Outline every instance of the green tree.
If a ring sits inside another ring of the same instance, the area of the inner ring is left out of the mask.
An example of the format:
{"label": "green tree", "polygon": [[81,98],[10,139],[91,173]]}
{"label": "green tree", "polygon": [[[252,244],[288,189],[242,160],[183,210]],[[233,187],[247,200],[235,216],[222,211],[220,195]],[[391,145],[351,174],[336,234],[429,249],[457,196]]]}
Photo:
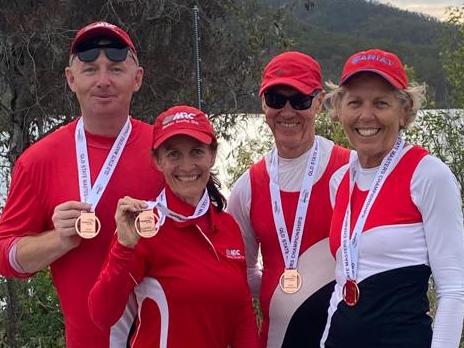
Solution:
{"label": "green tree", "polygon": [[449,82],[451,86],[451,93],[453,104],[456,108],[462,108],[464,105],[464,26],[464,7],[453,7],[448,10],[448,16],[446,29],[444,31],[441,40],[441,48],[440,57]]}

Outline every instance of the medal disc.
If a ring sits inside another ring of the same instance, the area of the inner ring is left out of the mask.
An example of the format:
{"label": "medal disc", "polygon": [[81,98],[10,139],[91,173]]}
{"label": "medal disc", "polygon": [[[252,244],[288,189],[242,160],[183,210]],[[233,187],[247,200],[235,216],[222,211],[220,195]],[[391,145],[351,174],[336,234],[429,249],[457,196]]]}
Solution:
{"label": "medal disc", "polygon": [[157,225],[159,218],[152,210],[144,210],[138,214],[135,220],[135,228],[137,232],[141,237],[145,238],[149,238],[154,236],[158,233],[159,229]]}
{"label": "medal disc", "polygon": [[283,273],[280,278],[280,286],[284,293],[291,294],[296,292],[301,288],[302,280],[301,276],[300,275],[296,269],[286,269]]}
{"label": "medal disc", "polygon": [[75,223],[75,227],[77,234],[81,237],[85,239],[90,239],[96,237],[100,231],[101,225],[100,221],[94,212],[81,212],[81,215],[77,219]]}
{"label": "medal disc", "polygon": [[360,295],[360,291],[356,281],[352,280],[347,280],[344,285],[343,288],[343,299],[345,303],[349,306],[354,306],[358,303]]}

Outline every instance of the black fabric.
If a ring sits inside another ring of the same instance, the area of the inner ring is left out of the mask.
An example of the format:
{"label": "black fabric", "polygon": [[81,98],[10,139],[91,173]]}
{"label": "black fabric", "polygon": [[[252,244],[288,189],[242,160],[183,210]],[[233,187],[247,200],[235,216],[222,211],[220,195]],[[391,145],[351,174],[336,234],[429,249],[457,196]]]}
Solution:
{"label": "black fabric", "polygon": [[282,346],[284,348],[319,348],[323,332],[326,324],[330,298],[336,282],[334,281],[329,283],[310,296],[295,312],[290,320]]}
{"label": "black fabric", "polygon": [[328,348],[430,348],[432,338],[432,319],[427,313],[429,309],[429,304],[427,296],[428,283],[431,272],[429,267],[425,265],[420,265],[395,269],[374,275],[359,283],[360,293],[359,302],[353,307],[349,307],[341,300],[332,318],[328,337],[324,347]]}

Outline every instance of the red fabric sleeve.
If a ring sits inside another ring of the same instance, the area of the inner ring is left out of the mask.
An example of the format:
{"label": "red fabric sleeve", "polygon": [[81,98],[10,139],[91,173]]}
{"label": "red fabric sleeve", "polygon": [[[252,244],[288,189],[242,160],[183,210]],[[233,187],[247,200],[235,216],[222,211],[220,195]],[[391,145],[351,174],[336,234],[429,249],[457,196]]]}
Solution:
{"label": "red fabric sleeve", "polygon": [[143,260],[137,252],[137,248],[129,248],[122,245],[115,239],[109,252],[107,260],[95,284],[90,292],[88,303],[91,318],[96,325],[103,330],[107,330],[119,320],[127,304],[129,296],[138,282],[142,279],[143,273]]}
{"label": "red fabric sleeve", "polygon": [[12,245],[19,237],[39,233],[45,231],[46,227],[46,208],[42,202],[39,187],[35,187],[34,176],[24,167],[20,157],[15,166],[12,175],[10,189],[4,209],[0,219],[0,274],[6,277],[26,278],[32,275],[28,273],[19,273],[11,267],[9,260],[9,252]]}

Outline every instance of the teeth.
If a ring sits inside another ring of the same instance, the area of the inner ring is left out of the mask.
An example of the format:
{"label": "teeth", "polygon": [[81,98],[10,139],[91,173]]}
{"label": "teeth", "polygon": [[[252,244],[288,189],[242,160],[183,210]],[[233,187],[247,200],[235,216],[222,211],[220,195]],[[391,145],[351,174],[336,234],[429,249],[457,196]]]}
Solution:
{"label": "teeth", "polygon": [[372,136],[377,134],[380,129],[378,128],[357,128],[357,132],[362,136]]}
{"label": "teeth", "polygon": [[295,122],[279,122],[279,126],[280,125],[286,128],[292,128],[297,127],[298,124]]}
{"label": "teeth", "polygon": [[179,181],[186,182],[192,182],[198,179],[199,175],[192,175],[188,176],[177,176],[177,178]]}

